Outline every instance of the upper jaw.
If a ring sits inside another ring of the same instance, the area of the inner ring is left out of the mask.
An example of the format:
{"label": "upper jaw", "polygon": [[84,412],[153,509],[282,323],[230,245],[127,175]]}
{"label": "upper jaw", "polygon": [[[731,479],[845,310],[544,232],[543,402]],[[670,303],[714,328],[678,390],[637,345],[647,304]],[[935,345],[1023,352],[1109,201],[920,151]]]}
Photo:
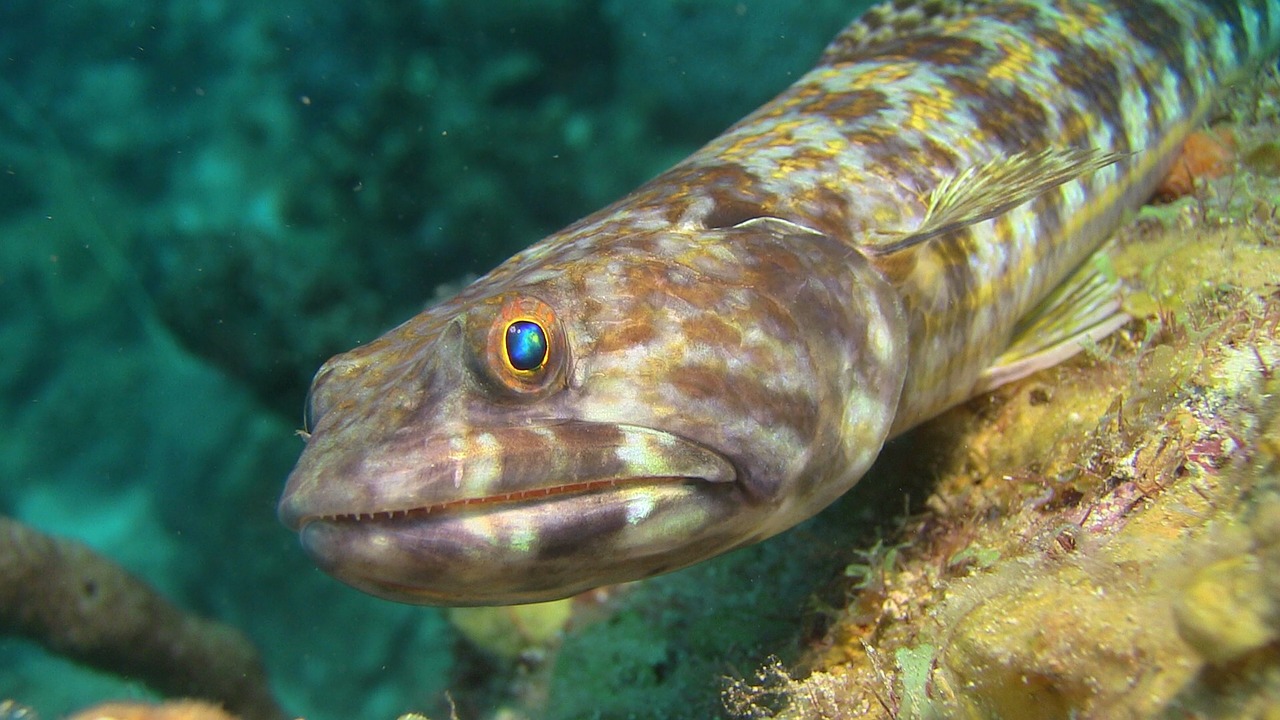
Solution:
{"label": "upper jaw", "polygon": [[352,449],[314,437],[288,480],[278,511],[281,521],[296,532],[316,519],[353,521],[377,519],[386,521],[468,509],[474,510],[577,495],[602,489],[676,481],[731,483],[739,479],[733,464],[724,456],[696,442],[669,432],[637,425],[570,420],[472,431],[466,434],[436,435],[423,438],[400,437],[354,455]]}

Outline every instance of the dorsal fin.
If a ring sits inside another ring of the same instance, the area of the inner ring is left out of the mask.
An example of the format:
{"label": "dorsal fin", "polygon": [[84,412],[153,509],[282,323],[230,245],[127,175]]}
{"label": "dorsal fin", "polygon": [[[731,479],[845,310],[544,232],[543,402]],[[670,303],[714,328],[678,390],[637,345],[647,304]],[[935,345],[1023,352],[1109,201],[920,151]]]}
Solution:
{"label": "dorsal fin", "polygon": [[843,30],[825,49],[818,64],[825,65],[854,61],[873,53],[877,47],[889,42],[918,34],[934,32],[946,22],[956,17],[971,13],[976,9],[988,4],[991,0],[927,0],[913,3],[885,2],[871,7]]}

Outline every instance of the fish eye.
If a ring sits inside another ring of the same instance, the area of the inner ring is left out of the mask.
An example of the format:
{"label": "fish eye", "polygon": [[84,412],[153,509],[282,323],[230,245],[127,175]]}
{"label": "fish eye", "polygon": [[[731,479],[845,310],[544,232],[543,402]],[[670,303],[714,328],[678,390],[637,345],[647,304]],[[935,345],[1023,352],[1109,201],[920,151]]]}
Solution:
{"label": "fish eye", "polygon": [[545,364],[548,354],[548,343],[545,329],[537,322],[530,320],[517,320],[508,324],[505,336],[505,351],[506,361],[518,372],[533,372],[539,370]]}
{"label": "fish eye", "polygon": [[498,387],[525,397],[538,396],[563,386],[567,361],[567,343],[556,312],[550,305],[534,297],[513,294],[493,298],[491,314],[480,315],[488,321],[476,329],[486,334],[477,338],[483,349],[480,355],[486,376]]}

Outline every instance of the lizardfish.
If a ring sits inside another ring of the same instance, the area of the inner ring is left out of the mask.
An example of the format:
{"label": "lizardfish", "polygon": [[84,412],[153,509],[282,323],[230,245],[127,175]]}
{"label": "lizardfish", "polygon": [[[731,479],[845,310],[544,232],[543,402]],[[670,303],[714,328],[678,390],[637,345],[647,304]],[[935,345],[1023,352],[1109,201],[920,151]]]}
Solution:
{"label": "lizardfish", "polygon": [[1225,83],[1273,54],[1280,39],[1280,0],[898,0],[869,10],[831,42],[813,71],[685,160],[617,202],[522,251],[460,292],[364,346],[330,359],[316,374],[308,401],[305,450],[288,480],[278,512],[319,566],[358,589],[401,602],[463,605],[535,602],[671,571],[775,534],[815,514],[860,480],[887,439],[984,390],[1061,359],[1124,321],[1108,285],[1088,265],[1125,213],[1146,199]]}

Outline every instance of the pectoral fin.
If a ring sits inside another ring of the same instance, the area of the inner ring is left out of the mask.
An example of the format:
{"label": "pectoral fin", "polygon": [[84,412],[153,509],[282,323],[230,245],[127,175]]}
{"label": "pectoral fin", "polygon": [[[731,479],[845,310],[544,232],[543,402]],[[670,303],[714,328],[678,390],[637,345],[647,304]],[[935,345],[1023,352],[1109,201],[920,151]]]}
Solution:
{"label": "pectoral fin", "polygon": [[1126,157],[1123,153],[1104,152],[1094,149],[1048,147],[1035,152],[1020,152],[977,165],[944,179],[926,197],[927,213],[922,223],[909,233],[898,236],[890,235],[864,249],[869,254],[881,256],[902,251],[954,230],[995,217],[1029,201],[1048,190],[1096,171]]}
{"label": "pectoral fin", "polygon": [[1122,310],[1119,283],[1106,255],[1100,251],[1089,258],[1078,270],[1051,293],[1016,327],[1013,340],[1007,350],[997,358],[994,364],[980,375],[973,394],[979,394],[1060,363],[1081,351],[1090,343],[1102,339],[1126,323],[1131,317]]}

